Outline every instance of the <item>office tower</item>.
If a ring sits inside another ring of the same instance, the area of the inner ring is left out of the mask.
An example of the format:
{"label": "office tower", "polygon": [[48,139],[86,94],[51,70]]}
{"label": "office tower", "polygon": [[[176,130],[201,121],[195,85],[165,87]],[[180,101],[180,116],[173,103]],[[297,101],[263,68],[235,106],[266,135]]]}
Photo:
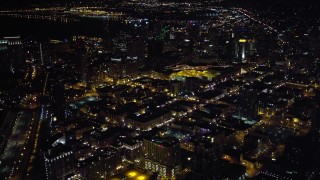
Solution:
{"label": "office tower", "polygon": [[238,43],[238,47],[237,52],[238,50],[237,54],[238,52],[238,57],[241,61],[242,63],[246,63],[247,61],[246,52],[247,54],[246,49],[246,44],[247,40],[245,39],[240,39]]}
{"label": "office tower", "polygon": [[256,41],[253,39],[248,39],[242,38],[244,39],[240,39],[236,42],[235,43],[235,55],[236,59],[240,60],[241,63],[247,63],[249,59],[253,57],[256,53]]}
{"label": "office tower", "polygon": [[247,46],[249,56],[252,56],[256,54],[256,40],[254,39],[249,39],[248,42],[248,48]]}
{"label": "office tower", "polygon": [[0,38],[0,41],[1,49],[8,49],[8,47],[13,46],[21,46],[22,44],[22,42],[20,36],[16,36],[12,37],[4,37]]}
{"label": "office tower", "polygon": [[174,176],[179,172],[180,168],[179,164],[180,160],[180,147],[179,142],[177,139],[173,138],[151,137],[144,139],[143,144],[144,163],[143,166],[144,169],[151,170],[152,172],[156,172],[161,176],[173,177]]}
{"label": "office tower", "polygon": [[86,84],[87,82],[87,65],[88,55],[87,57],[88,51],[88,47],[86,47],[85,42],[84,42],[80,40],[76,42],[75,52],[76,52],[77,57],[79,60],[78,65],[77,63],[79,70],[78,77],[81,82]]}
{"label": "office tower", "polygon": [[257,117],[258,113],[258,111],[257,94],[255,90],[255,89],[250,86],[245,86],[240,89],[240,93],[238,101],[238,115],[240,119],[249,120],[249,121],[253,120]]}
{"label": "office tower", "polygon": [[142,142],[136,142],[128,140],[125,139],[123,143],[121,151],[125,159],[132,162],[136,162],[140,160],[142,156]]}
{"label": "office tower", "polygon": [[23,58],[23,49],[21,40],[20,36],[15,36],[17,37],[6,37],[0,38],[0,44],[2,44],[2,49],[6,50],[7,53],[10,60],[11,71],[14,72],[18,69],[19,70],[24,70],[26,64]]}
{"label": "office tower", "polygon": [[44,158],[45,164],[46,176],[47,180],[64,180],[67,175],[74,172],[74,154],[72,150],[68,147],[64,145],[60,144],[59,144],[54,147],[50,149],[45,153]]}
{"label": "office tower", "polygon": [[12,54],[8,51],[7,46],[6,44],[2,44],[0,39],[0,56],[1,60],[3,63],[0,68],[0,69],[2,73],[12,71],[10,72],[14,71],[11,69],[13,68],[12,63],[11,55],[9,54]]}

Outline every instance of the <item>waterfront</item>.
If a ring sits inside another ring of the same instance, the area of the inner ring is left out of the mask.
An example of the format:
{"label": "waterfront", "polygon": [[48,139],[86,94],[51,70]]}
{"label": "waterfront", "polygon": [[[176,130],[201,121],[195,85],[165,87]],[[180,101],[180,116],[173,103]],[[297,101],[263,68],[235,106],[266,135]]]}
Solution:
{"label": "waterfront", "polygon": [[93,19],[82,19],[78,21],[70,22],[53,21],[36,19],[26,19],[22,18],[6,17],[0,16],[0,21],[3,25],[0,29],[0,34],[3,36],[21,36],[22,39],[32,35],[36,40],[45,41],[55,39],[63,40],[72,38],[72,36],[85,36],[106,37],[107,29],[112,29],[111,33],[116,33],[120,28],[121,21],[116,21],[104,19],[105,20]]}

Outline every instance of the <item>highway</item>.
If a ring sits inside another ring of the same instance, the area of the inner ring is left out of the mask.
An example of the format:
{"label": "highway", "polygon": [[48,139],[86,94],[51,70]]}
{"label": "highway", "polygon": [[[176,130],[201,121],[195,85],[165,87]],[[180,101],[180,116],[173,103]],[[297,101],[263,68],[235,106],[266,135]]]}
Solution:
{"label": "highway", "polygon": [[24,137],[28,134],[26,134],[29,129],[28,125],[32,116],[32,114],[25,112],[19,112],[19,114],[14,120],[13,118],[14,124],[14,125],[11,132],[7,137],[7,143],[4,149],[4,151],[1,157],[1,172],[3,177],[6,177],[3,179],[9,179],[10,176],[14,170],[16,166],[17,162],[19,162],[21,158],[20,157],[22,152],[21,150],[23,149],[26,142],[26,138]]}
{"label": "highway", "polygon": [[39,129],[40,116],[44,114],[44,109],[35,108],[32,104],[32,108],[26,109],[22,109],[15,118],[11,118],[11,121],[14,122],[13,127],[6,136],[7,140],[7,144],[4,145],[4,150],[2,155],[0,158],[1,163],[0,168],[0,174],[3,179],[18,179],[16,180],[25,179],[27,172],[28,168],[31,162],[31,156],[34,155],[34,149],[38,146],[36,146]]}

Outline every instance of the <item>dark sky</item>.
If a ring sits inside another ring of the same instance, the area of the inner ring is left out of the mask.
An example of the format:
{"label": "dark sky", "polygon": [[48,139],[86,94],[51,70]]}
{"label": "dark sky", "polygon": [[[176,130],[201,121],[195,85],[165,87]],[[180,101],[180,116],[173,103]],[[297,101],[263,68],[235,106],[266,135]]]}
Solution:
{"label": "dark sky", "polygon": [[67,0],[0,0],[0,8],[17,7],[28,7],[36,5],[47,5],[59,3],[60,4],[76,3],[83,2],[92,2],[97,1],[102,2],[106,0],[103,0]]}
{"label": "dark sky", "polygon": [[[297,7],[302,6],[313,6],[311,7],[318,6],[320,9],[320,0],[225,0],[225,2],[223,3],[233,6],[240,6],[244,7],[249,6],[253,7],[258,6],[264,6],[268,5],[277,6],[277,5],[284,6],[282,5],[288,6],[292,6]],[[115,1],[113,2],[124,1],[122,0],[0,0],[0,9],[11,7],[28,7],[36,5],[36,6],[41,5],[50,5],[55,4],[57,3],[61,5],[66,4],[78,4],[82,1],[82,4],[89,4],[95,2],[98,4],[105,2]],[[169,1],[182,2],[186,1],[190,2],[194,1],[199,2],[196,0],[157,0],[160,1]]]}

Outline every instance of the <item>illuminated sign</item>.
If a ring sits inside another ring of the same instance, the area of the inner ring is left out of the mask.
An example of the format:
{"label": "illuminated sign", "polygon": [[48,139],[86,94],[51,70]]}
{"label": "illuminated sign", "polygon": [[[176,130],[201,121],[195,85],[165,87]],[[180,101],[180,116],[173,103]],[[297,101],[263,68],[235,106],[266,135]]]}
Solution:
{"label": "illuminated sign", "polygon": [[240,44],[241,43],[244,43],[248,41],[245,39],[239,39]]}

